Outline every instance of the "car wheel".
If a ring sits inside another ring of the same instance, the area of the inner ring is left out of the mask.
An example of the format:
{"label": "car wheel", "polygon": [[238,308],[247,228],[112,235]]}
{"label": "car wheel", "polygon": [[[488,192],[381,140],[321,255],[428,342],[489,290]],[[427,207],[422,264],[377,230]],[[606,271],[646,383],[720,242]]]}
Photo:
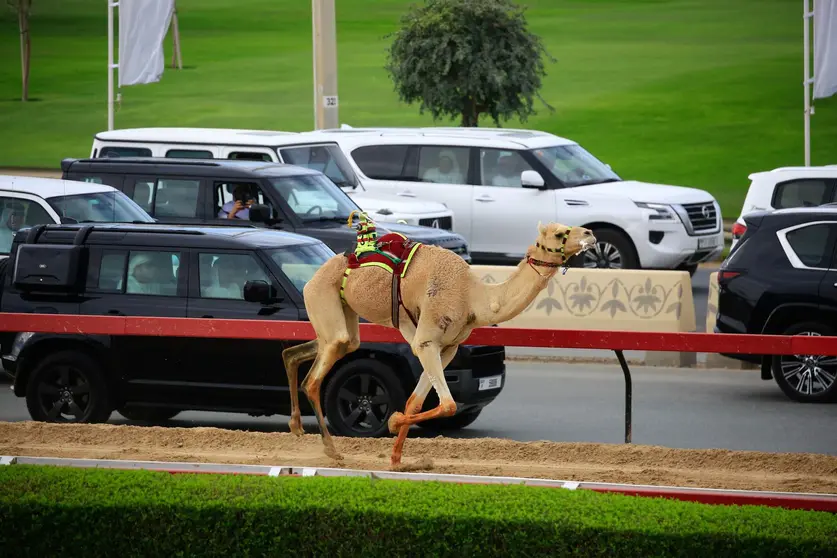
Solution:
{"label": "car wheel", "polygon": [[323,399],[324,411],[331,429],[337,435],[351,437],[378,437],[389,433],[387,423],[392,413],[403,410],[406,403],[406,397],[396,371],[386,364],[374,359],[359,359],[350,362],[338,369],[327,384]]}
{"label": "car wheel", "polygon": [[462,429],[470,425],[477,420],[483,410],[481,409],[466,411],[450,417],[439,418],[419,423],[417,425],[426,430],[442,432],[447,431],[454,431]]}
{"label": "car wheel", "polygon": [[639,266],[637,257],[629,239],[623,233],[610,229],[592,229],[597,242],[592,248],[572,258],[569,262],[572,267],[608,269],[635,269]]}
{"label": "car wheel", "polygon": [[[786,395],[792,400],[802,402],[825,402],[837,399],[837,357],[808,355],[775,355],[772,359],[772,371],[775,381]],[[834,336],[834,328],[815,322],[808,322],[794,325],[783,332],[783,335]]]}
{"label": "car wheel", "polygon": [[181,412],[181,410],[162,407],[151,407],[126,405],[116,410],[120,415],[129,420],[154,423],[163,422],[175,417]]}
{"label": "car wheel", "polygon": [[84,423],[106,422],[110,417],[112,410],[107,384],[98,363],[85,353],[73,351],[63,351],[44,358],[33,371],[28,382],[26,397],[27,408],[33,420],[47,422]]}

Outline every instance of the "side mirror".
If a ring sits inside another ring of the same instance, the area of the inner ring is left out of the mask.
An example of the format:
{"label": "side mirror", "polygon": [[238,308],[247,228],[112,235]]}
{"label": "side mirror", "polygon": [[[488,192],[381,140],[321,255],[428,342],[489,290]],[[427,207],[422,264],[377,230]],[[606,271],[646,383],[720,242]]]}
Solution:
{"label": "side mirror", "polygon": [[523,188],[528,188],[545,189],[545,182],[543,178],[537,171],[531,170],[526,170],[521,173],[521,184]]}
{"label": "side mirror", "polygon": [[267,304],[274,302],[281,302],[274,286],[262,280],[248,280],[244,285],[243,290],[243,294],[245,301]]}
{"label": "side mirror", "polygon": [[267,223],[271,218],[270,209],[267,205],[261,204],[252,204],[249,209],[249,221],[254,222]]}
{"label": "side mirror", "polygon": [[60,223],[63,224],[76,224],[79,222],[75,219],[70,217],[62,216],[60,219]]}

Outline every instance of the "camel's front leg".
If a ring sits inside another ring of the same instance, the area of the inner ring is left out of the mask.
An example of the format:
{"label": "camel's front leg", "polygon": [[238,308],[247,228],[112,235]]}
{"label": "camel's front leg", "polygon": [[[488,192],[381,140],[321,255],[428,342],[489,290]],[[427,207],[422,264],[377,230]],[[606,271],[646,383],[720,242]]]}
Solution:
{"label": "camel's front leg", "polygon": [[288,380],[291,403],[291,418],[289,424],[290,429],[292,433],[299,436],[304,433],[301,422],[301,416],[298,398],[298,369],[302,363],[315,359],[318,349],[318,341],[316,339],[283,350],[282,356]]}
{"label": "camel's front leg", "polygon": [[[413,393],[408,400],[406,405],[404,414],[396,413],[392,416],[401,415],[394,420],[390,419],[391,423],[399,421],[404,417],[408,418],[415,415],[421,408],[432,386],[428,375],[423,372]],[[393,450],[391,461],[393,465],[399,464],[401,460],[403,448],[410,426],[409,424],[403,424],[398,430],[398,435]],[[456,354],[458,346],[453,346],[446,349],[441,355],[442,367],[443,371],[450,363]]]}
{"label": "camel's front leg", "polygon": [[[427,376],[428,382],[435,390],[439,397],[440,404],[433,410],[407,416],[401,413],[394,413],[389,420],[389,428],[392,433],[404,427],[408,428],[414,424],[435,418],[451,416],[455,413],[457,408],[456,403],[453,399],[444,377],[444,369],[441,358],[439,344],[434,341],[420,341],[414,347],[414,351],[422,364],[424,371],[422,377]],[[391,458],[391,465],[399,465],[401,457],[399,448],[403,443],[402,437],[399,432],[399,437],[396,441]],[[414,406],[417,398],[413,402]],[[403,438],[407,438],[405,433]]]}

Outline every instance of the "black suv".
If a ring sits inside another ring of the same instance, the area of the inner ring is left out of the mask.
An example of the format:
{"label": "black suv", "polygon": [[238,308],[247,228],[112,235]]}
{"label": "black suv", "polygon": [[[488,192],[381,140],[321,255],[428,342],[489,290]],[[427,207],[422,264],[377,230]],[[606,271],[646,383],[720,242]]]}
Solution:
{"label": "black suv", "polygon": [[[743,333],[797,335],[837,335],[837,208],[824,206],[815,208],[798,208],[748,214],[744,217],[747,227],[746,232],[718,271],[719,300],[715,331],[719,333]],[[762,364],[762,378],[768,380],[772,377],[787,396],[796,401],[825,401],[837,399],[837,357],[806,355],[767,356],[730,354],[725,356]]]}
{"label": "black suv", "polygon": [[[3,276],[0,304],[1,312],[239,319],[307,320],[301,289],[312,275],[334,252],[321,242],[310,237],[259,228],[113,224],[41,225],[17,232]],[[162,421],[183,410],[230,411],[254,415],[289,414],[290,402],[281,352],[294,341],[82,335],[21,332],[1,338],[3,367],[14,376],[14,394],[25,398],[32,418],[40,421],[105,422],[114,410],[131,420]],[[407,344],[363,343],[360,349],[337,362],[322,391],[324,410],[334,432],[346,436],[375,436],[387,433],[387,420],[392,411],[402,410],[421,373],[421,366]],[[505,382],[504,347],[463,346],[446,370],[446,379],[460,408],[457,415],[426,425],[434,430],[468,426],[500,392]],[[371,397],[373,407],[367,411],[360,404],[360,397]],[[434,393],[423,407],[428,410],[439,403]],[[313,413],[302,396],[302,413]]]}
{"label": "black suv", "polygon": [[[311,236],[322,241],[338,254],[354,247],[357,234],[346,226],[351,211],[360,209],[351,197],[320,172],[300,166],[258,161],[120,157],[116,158],[66,159],[61,162],[63,179],[103,183],[124,192],[160,223],[245,226],[249,225],[267,227]],[[376,225],[381,234],[397,232],[422,243],[438,245],[456,252],[470,263],[471,259],[464,237],[454,232],[430,227],[386,223]],[[242,195],[257,203],[231,219],[225,218],[230,208]]]}

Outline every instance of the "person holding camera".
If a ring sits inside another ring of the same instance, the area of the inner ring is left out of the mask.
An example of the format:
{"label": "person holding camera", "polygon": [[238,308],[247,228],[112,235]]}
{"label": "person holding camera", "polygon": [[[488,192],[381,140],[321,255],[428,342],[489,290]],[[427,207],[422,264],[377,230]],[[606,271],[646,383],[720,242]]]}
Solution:
{"label": "person holding camera", "polygon": [[219,218],[249,220],[249,209],[252,204],[256,202],[247,185],[239,184],[233,189],[233,199],[223,205],[218,215]]}

